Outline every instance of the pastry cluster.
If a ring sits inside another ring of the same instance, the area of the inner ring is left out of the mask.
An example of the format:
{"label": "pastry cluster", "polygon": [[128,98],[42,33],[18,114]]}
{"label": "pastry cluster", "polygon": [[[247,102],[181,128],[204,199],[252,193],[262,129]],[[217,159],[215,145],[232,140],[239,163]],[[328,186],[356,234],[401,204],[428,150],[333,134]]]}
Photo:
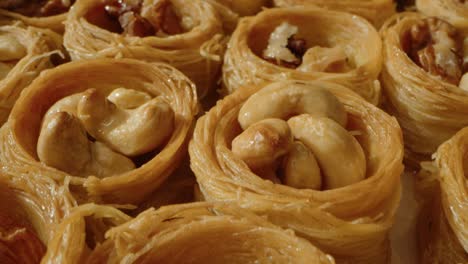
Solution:
{"label": "pastry cluster", "polygon": [[[404,1],[380,0],[84,0],[0,0],[0,230],[0,263],[320,263],[357,264],[410,262],[451,264],[468,262],[468,178],[465,173],[468,150],[468,2],[459,0],[426,0]],[[418,241],[411,256],[404,256],[391,247],[396,241],[391,232],[398,226],[408,226],[407,239]],[[408,193],[418,198],[417,207],[403,212],[403,200]],[[411,222],[398,223],[404,213]],[[409,178],[415,188],[406,187]]]}

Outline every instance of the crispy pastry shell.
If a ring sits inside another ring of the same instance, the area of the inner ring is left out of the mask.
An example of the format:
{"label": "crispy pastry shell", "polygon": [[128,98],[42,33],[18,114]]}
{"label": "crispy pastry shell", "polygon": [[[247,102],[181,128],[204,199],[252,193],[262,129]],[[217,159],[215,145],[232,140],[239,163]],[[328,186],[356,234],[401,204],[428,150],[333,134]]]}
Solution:
{"label": "crispy pastry shell", "polygon": [[[112,208],[90,204],[79,207],[65,220],[59,228],[60,232],[49,246],[49,251],[44,261],[67,263],[171,263],[312,263],[334,263],[333,258],[323,253],[305,240],[295,236],[293,232],[284,230],[244,210],[228,204],[192,203],[164,207],[157,210],[151,208],[132,219]],[[108,223],[115,225],[105,232],[105,239],[92,250],[85,245],[86,231],[85,216],[94,216],[100,218],[106,218]]]}
{"label": "crispy pastry shell", "polygon": [[[160,63],[147,63],[129,59],[100,59],[94,60],[74,62],[62,65],[44,73],[31,84],[15,105],[9,120],[0,132],[2,142],[0,154],[0,159],[6,170],[12,175],[25,174],[41,175],[62,182],[69,177],[71,186],[77,195],[84,195],[80,200],[101,200],[111,203],[137,203],[164,182],[167,177],[175,170],[185,154],[187,139],[193,125],[194,117],[198,110],[197,99],[195,87],[183,74],[168,65]],[[107,93],[118,87],[123,87],[143,91],[153,96],[162,96],[168,102],[175,114],[173,133],[168,141],[158,153],[142,166],[123,174],[116,175],[101,179],[93,176],[85,177],[77,177],[47,166],[38,160],[36,150],[37,141],[42,119],[47,110],[57,101],[69,95],[85,91],[91,87]]]}
{"label": "crispy pastry shell", "polygon": [[[306,189],[298,189],[264,180],[253,173],[243,161],[235,157],[230,148],[231,141],[240,130],[237,118],[239,110],[248,97],[262,89],[263,85],[246,86],[226,97],[205,115],[198,120],[189,149],[192,169],[196,176],[202,193],[207,201],[231,201],[258,214],[263,215],[275,224],[295,230],[299,235],[308,239],[325,252],[332,255],[340,263],[386,263],[389,259],[389,247],[387,234],[393,222],[395,212],[399,204],[400,192],[400,175],[403,170],[402,162],[403,150],[401,131],[395,120],[348,89],[336,84],[315,81],[308,84],[313,88],[322,87],[331,90],[345,106],[352,129],[361,131],[357,137],[367,157],[367,178],[361,182],[337,189],[322,191]],[[275,85],[281,85],[286,89],[293,82],[280,82]]]}
{"label": "crispy pastry shell", "polygon": [[[267,81],[294,80],[301,81],[324,80],[341,84],[350,88],[372,103],[377,104],[380,98],[380,86],[377,79],[380,72],[382,62],[381,53],[381,40],[373,26],[363,19],[347,13],[333,11],[312,7],[293,7],[289,8],[275,8],[263,11],[254,17],[243,18],[234,32],[229,43],[223,67],[223,81],[226,93],[232,93],[241,86],[251,84],[257,84]],[[342,44],[356,66],[353,70],[343,73],[315,72],[304,72],[294,69],[279,66],[267,61],[261,57],[263,51],[266,47],[271,32],[284,21],[286,21],[299,27],[298,35],[309,43],[327,47]]]}
{"label": "crispy pastry shell", "polygon": [[[84,17],[97,6],[104,4],[105,0],[78,0],[69,13],[66,23],[66,31],[64,37],[64,44],[73,60],[108,57],[115,58],[127,57],[153,62],[158,61],[168,63],[180,70],[190,78],[197,86],[199,97],[203,97],[216,86],[223,53],[225,49],[225,36],[223,30],[223,25],[216,10],[210,3],[200,0],[187,1],[177,0],[171,0],[175,8],[179,10],[181,16],[186,16],[195,22],[195,27],[184,33],[163,37],[151,36],[143,38],[118,34],[109,31],[91,23]],[[144,4],[152,5],[154,1],[145,1]]]}

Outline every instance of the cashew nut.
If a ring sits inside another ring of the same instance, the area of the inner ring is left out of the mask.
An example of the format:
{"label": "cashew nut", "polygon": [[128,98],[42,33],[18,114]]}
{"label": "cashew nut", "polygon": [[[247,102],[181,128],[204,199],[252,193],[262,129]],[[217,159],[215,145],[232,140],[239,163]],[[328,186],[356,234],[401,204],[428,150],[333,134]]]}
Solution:
{"label": "cashew nut", "polygon": [[158,147],[166,141],[170,136],[174,126],[174,113],[170,106],[159,97],[153,99],[135,109],[129,110],[120,108],[108,100],[95,89],[89,89],[85,93],[78,104],[78,108],[77,115],[84,125],[89,134],[98,140],[104,142],[114,150],[126,155],[127,156],[134,156],[146,153]]}
{"label": "cashew nut", "polygon": [[240,110],[238,117],[238,121],[244,130],[254,123],[267,118],[277,118],[286,120],[292,116],[305,113],[319,117],[328,117],[338,122],[341,126],[345,127],[347,122],[347,114],[341,102],[330,92],[323,88],[315,87],[311,87],[307,85],[297,83],[286,86],[282,83],[278,83],[269,85],[250,97],[244,104]]}
{"label": "cashew nut", "polygon": [[84,95],[84,93],[77,93],[72,95],[65,97],[58,101],[53,105],[49,108],[45,115],[46,116],[56,113],[61,112],[66,112],[68,113],[76,116],[77,112],[77,106],[79,102]]}
{"label": "cashew nut", "polygon": [[459,84],[459,88],[464,89],[462,90],[468,91],[468,73],[465,73],[462,77]]}
{"label": "cashew nut", "polygon": [[0,36],[0,61],[18,60],[26,56],[27,52],[26,48],[18,41],[18,39],[13,36],[9,34],[3,34],[1,35]]}
{"label": "cashew nut", "polygon": [[303,188],[319,190],[321,189],[322,180],[319,166],[314,155],[311,150],[307,147],[300,141],[295,141],[292,146],[289,153],[286,157],[284,161],[283,170],[284,177],[283,178],[283,184],[296,188]]}
{"label": "cashew nut", "polygon": [[312,116],[307,114],[303,114],[292,118],[288,120],[288,125],[290,126],[293,136],[304,143],[316,156],[324,176],[323,180],[325,189],[333,189],[349,185],[360,181],[364,179],[366,175],[366,160],[364,152],[358,141],[345,129],[336,122],[329,118]]}
{"label": "cashew nut", "polygon": [[138,107],[151,100],[152,98],[150,95],[144,92],[133,90],[134,89],[117,88],[110,93],[107,98],[110,102],[114,103],[117,107],[125,109],[133,109]]}
{"label": "cashew nut", "polygon": [[343,48],[338,46],[330,48],[326,48],[318,46],[316,46],[307,50],[303,57],[302,64],[296,69],[304,72],[345,72],[351,69],[347,61],[347,56]]}
{"label": "cashew nut", "polygon": [[37,145],[37,151],[40,161],[50,166],[71,174],[79,176],[84,176],[95,175],[99,177],[104,177],[125,172],[136,168],[131,160],[120,154],[114,152],[103,144],[99,142],[92,142],[88,140],[86,131],[78,118],[71,114],[66,112],[55,112],[45,116],[43,122]]}
{"label": "cashew nut", "polygon": [[272,166],[278,158],[284,155],[288,152],[292,142],[292,136],[288,125],[284,120],[271,118],[269,119],[262,120],[252,125],[239,135],[232,141],[232,150],[233,154],[241,159],[253,170],[260,169]]}

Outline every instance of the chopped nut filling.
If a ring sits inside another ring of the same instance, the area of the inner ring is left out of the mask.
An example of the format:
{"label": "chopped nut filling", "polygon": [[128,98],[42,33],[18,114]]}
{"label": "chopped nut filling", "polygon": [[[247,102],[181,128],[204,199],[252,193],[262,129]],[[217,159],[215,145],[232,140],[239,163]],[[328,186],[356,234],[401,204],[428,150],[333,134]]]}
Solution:
{"label": "chopped nut filling", "polygon": [[402,48],[415,63],[430,74],[441,77],[443,80],[457,85],[463,74],[463,58],[462,41],[456,29],[448,23],[442,20],[435,18],[428,18],[412,26],[410,30],[405,34],[402,40]]}
{"label": "chopped nut filling", "polygon": [[71,6],[76,0],[32,0],[28,1],[24,0],[7,0],[5,1],[0,1],[0,8],[8,9],[8,10],[22,14],[26,16],[36,17],[40,17],[51,16],[66,13]]}
{"label": "chopped nut filling", "polygon": [[[288,67],[290,65],[296,67],[301,63],[301,59],[296,56],[289,48],[289,39],[293,36],[298,32],[297,26],[293,26],[286,22],[282,23],[282,24],[275,28],[273,32],[271,33],[267,48],[263,51],[263,57],[267,60],[272,62],[276,62],[276,64]],[[292,46],[297,46],[295,41]]]}
{"label": "chopped nut filling", "polygon": [[280,25],[271,33],[267,48],[263,52],[263,58],[268,61],[277,65],[284,67],[296,69],[305,72],[317,71],[324,72],[345,72],[351,69],[351,66],[349,65],[347,55],[342,47],[335,47],[329,48],[327,47],[315,46],[308,49],[306,39],[298,38],[296,34],[298,31],[297,26],[293,26],[286,22],[285,22]]}
{"label": "chopped nut filling", "polygon": [[[162,0],[151,6],[142,6],[142,0],[111,0],[102,6],[98,6],[97,9],[89,13],[87,18],[90,22],[113,32],[120,33],[131,36],[145,37],[154,35],[159,36],[165,36],[183,33],[184,29],[182,28],[180,19],[175,12],[171,2],[168,0]],[[101,18],[95,18],[99,16]]]}
{"label": "chopped nut filling", "polygon": [[166,1],[159,1],[156,5],[148,7],[143,9],[141,14],[149,20],[153,25],[157,29],[158,29],[164,33],[169,35],[173,35],[183,33],[184,31],[181,25],[181,21],[174,10],[170,1],[164,0]]}

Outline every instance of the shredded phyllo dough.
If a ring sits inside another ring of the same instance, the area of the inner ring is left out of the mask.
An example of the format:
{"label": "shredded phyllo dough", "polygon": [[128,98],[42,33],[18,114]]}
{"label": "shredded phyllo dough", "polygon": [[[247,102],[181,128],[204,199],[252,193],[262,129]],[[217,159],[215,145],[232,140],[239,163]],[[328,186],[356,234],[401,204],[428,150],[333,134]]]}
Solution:
{"label": "shredded phyllo dough", "polygon": [[362,18],[348,13],[333,11],[310,6],[266,9],[255,16],[243,18],[230,39],[224,59],[223,70],[223,76],[224,92],[231,93],[243,86],[253,84],[286,80],[309,81],[321,79],[347,86],[374,104],[378,103],[380,99],[380,87],[376,84],[381,69],[382,61],[381,51],[382,43],[377,31],[369,22]]}
{"label": "shredded phyllo dough", "polygon": [[384,66],[381,75],[381,79],[387,98],[388,109],[399,121],[405,134],[405,144],[412,157],[417,158],[417,155],[430,155],[435,152],[438,146],[451,137],[455,132],[468,125],[467,76],[466,72],[468,68],[466,62],[467,54],[465,32],[455,27],[443,19],[427,16],[413,12],[404,12],[388,21],[381,30],[384,46],[383,58]]}
{"label": "shredded phyllo dough", "polygon": [[464,128],[458,132],[451,138],[442,144],[433,156],[434,161],[424,163],[418,175],[418,193],[425,199],[423,200],[418,232],[420,240],[422,263],[465,263],[467,259],[468,245],[468,180],[466,171],[468,136],[468,129]]}
{"label": "shredded phyllo dough", "polygon": [[52,62],[51,57],[60,53],[61,45],[61,37],[51,31],[26,26],[20,22],[16,22],[15,24],[0,26],[0,124],[3,124],[6,120],[10,111],[23,89],[27,86],[44,70],[55,66]]}
{"label": "shredded phyllo dough", "polygon": [[[77,264],[81,261],[74,256],[79,255],[89,263],[165,263],[172,264],[189,262],[194,264],[203,263],[228,263],[232,264],[255,263],[290,263],[305,264],[309,263],[326,264],[335,264],[333,257],[324,253],[307,241],[298,237],[290,230],[285,230],[248,211],[227,203],[192,203],[163,207],[157,210],[151,208],[132,218],[111,207],[86,204],[74,209],[58,228],[61,232],[57,233],[50,244],[49,249],[43,261],[47,263],[62,263]],[[97,227],[100,232],[92,232]],[[87,245],[97,245],[91,248]]]}
{"label": "shredded phyllo dough", "polygon": [[[207,201],[231,201],[262,215],[266,215],[274,224],[290,228],[319,246],[335,257],[338,263],[383,263],[389,256],[390,250],[386,239],[399,203],[400,191],[400,176],[403,169],[403,144],[400,129],[395,119],[343,86],[327,82],[315,81],[303,82],[283,81],[242,87],[234,93],[225,97],[213,108],[198,120],[189,149],[192,169],[196,175],[200,190]],[[327,223],[327,232],[323,232],[323,223]]]}
{"label": "shredded phyllo dough", "polygon": [[[180,72],[166,64],[158,63],[149,63],[127,59],[100,59],[98,60],[73,62],[61,65],[41,75],[42,81],[38,79],[16,103],[16,113],[29,113],[21,118],[14,118],[2,132],[9,139],[1,141],[6,151],[0,153],[4,171],[14,175],[21,173],[35,175],[39,174],[60,181],[70,176],[71,186],[80,186],[87,191],[73,189],[84,202],[99,198],[114,203],[125,203],[140,202],[164,182],[179,165],[184,154],[182,150],[198,109],[196,89],[193,83]],[[23,133],[21,122],[33,124],[36,133]],[[44,111],[33,111],[30,107],[41,107]],[[32,142],[26,147],[13,138],[15,138],[22,142]],[[31,158],[30,151],[38,158]],[[64,85],[56,85],[58,81]]]}
{"label": "shredded phyllo dough", "polygon": [[215,7],[208,2],[203,0],[184,1],[180,0],[140,0],[128,1],[107,0],[102,3],[90,0],[83,0],[74,4],[67,17],[66,29],[64,37],[64,44],[73,60],[97,58],[133,58],[151,62],[155,61],[167,63],[181,71],[196,84],[198,91],[198,96],[202,98],[215,89],[219,77],[218,75],[226,45],[226,35],[224,31],[222,22]]}
{"label": "shredded phyllo dough", "polygon": [[[279,7],[302,6],[316,6],[325,8],[331,10],[336,10],[356,14],[367,19],[378,29],[385,21],[388,18],[395,13],[397,4],[400,8],[399,2],[410,2],[415,0],[357,0],[359,1],[353,0],[273,0],[273,5]],[[459,0],[450,0],[454,2]]]}

